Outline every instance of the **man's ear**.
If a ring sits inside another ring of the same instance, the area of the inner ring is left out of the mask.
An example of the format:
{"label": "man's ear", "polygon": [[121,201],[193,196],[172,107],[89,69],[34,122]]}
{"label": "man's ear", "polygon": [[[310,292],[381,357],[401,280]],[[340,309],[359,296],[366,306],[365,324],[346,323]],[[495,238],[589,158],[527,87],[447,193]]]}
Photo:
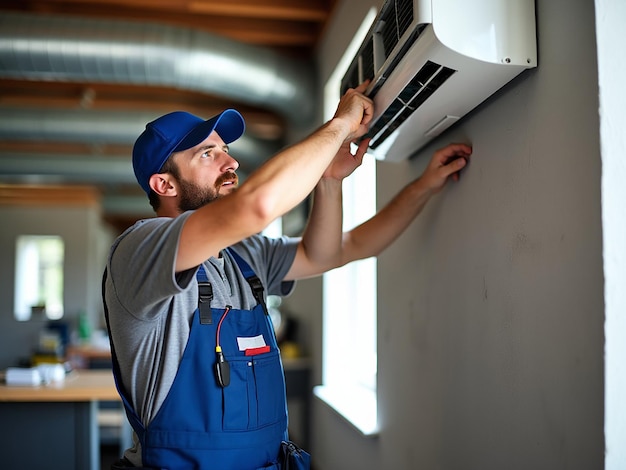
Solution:
{"label": "man's ear", "polygon": [[176,186],[170,174],[166,173],[161,174],[154,174],[150,177],[149,181],[149,185],[152,190],[158,195],[163,196],[177,196]]}

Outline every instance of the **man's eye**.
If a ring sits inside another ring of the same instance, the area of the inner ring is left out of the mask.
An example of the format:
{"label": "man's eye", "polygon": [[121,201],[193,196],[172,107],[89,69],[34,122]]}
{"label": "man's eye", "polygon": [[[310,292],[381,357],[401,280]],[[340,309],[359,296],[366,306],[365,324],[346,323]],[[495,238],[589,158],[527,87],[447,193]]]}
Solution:
{"label": "man's eye", "polygon": [[211,155],[211,151],[209,150],[204,151],[201,155],[201,157],[205,158],[210,156]]}

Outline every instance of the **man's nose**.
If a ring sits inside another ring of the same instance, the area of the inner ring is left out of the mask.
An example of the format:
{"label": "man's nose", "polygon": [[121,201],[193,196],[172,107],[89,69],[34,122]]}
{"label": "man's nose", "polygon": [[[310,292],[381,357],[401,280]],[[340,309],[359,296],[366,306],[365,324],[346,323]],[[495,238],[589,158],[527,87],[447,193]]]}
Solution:
{"label": "man's nose", "polygon": [[228,153],[226,152],[222,152],[223,157],[224,161],[223,162],[222,169],[228,170],[235,171],[238,169],[239,165],[238,161]]}

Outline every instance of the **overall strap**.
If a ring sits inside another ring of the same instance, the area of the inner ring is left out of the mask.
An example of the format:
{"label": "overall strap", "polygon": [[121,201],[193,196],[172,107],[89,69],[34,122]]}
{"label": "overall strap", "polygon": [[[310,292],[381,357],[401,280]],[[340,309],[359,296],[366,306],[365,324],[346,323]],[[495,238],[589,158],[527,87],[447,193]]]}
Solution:
{"label": "overall strap", "polygon": [[248,263],[231,248],[227,248],[228,253],[231,255],[239,267],[251,288],[255,299],[261,305],[263,310],[266,315],[269,315],[265,301],[264,294],[264,288],[260,280]]}
{"label": "overall strap", "polygon": [[203,265],[201,265],[197,272],[196,276],[198,283],[198,307],[200,315],[200,324],[213,324],[212,313],[210,304],[213,299],[213,291],[205,270]]}

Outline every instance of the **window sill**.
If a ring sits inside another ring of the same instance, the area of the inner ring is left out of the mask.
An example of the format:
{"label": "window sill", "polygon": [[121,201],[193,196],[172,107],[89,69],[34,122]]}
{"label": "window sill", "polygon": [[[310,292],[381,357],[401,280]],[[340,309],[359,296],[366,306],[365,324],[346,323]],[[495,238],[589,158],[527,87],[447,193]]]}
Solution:
{"label": "window sill", "polygon": [[378,437],[379,431],[377,417],[377,402],[376,393],[370,390],[356,386],[345,386],[337,387],[321,385],[314,387],[313,394],[330,407],[356,430],[365,437]]}

